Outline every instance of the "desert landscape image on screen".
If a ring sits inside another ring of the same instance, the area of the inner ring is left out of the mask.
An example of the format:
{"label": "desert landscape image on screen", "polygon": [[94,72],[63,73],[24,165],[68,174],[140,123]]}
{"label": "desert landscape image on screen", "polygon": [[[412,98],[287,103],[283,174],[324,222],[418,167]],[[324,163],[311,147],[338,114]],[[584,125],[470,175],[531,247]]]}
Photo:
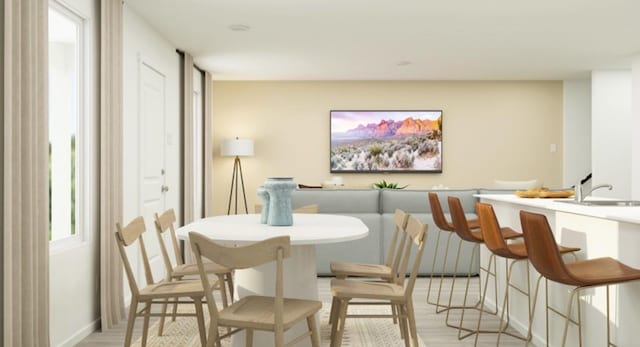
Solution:
{"label": "desert landscape image on screen", "polygon": [[331,172],[368,171],[405,171],[442,172],[442,111],[331,111],[331,151],[330,158]]}

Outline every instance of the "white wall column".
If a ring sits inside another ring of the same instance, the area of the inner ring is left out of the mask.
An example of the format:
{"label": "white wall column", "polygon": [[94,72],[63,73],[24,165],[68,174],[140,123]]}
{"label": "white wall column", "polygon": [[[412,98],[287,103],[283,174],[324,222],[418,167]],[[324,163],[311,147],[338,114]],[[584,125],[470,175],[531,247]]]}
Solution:
{"label": "white wall column", "polygon": [[630,70],[598,70],[592,72],[592,155],[593,185],[604,183],[613,184],[613,191],[601,190],[596,191],[593,195],[626,199],[631,198],[632,128],[631,115],[632,75]]}
{"label": "white wall column", "polygon": [[631,149],[631,176],[632,198],[635,199],[640,200],[640,56],[636,56],[632,64],[632,84],[631,117],[632,140]]}
{"label": "white wall column", "polygon": [[569,187],[592,172],[591,159],[591,135],[592,131],[591,102],[591,79],[563,80],[563,175],[563,187]]}

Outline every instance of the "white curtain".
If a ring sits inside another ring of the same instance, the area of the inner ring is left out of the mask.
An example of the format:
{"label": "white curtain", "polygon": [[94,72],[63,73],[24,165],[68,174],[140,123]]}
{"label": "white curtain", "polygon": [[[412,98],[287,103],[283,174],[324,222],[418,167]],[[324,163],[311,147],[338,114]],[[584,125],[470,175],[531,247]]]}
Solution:
{"label": "white curtain", "polygon": [[204,217],[214,216],[213,215],[213,140],[212,87],[212,75],[208,72],[204,72],[204,79],[203,93],[204,97],[204,123],[204,130],[203,134],[204,138],[204,147],[203,151],[204,155],[204,160],[203,164],[204,168],[204,190],[203,194],[204,208]]}
{"label": "white curtain", "polygon": [[101,0],[100,55],[100,239],[100,255],[101,325],[103,332],[113,327],[125,317],[123,293],[123,269],[115,240],[116,223],[122,223],[123,200],[122,161],[122,84],[122,25],[122,0]]}
{"label": "white curtain", "polygon": [[48,0],[4,0],[2,22],[3,49],[2,72],[2,192],[3,326],[3,346],[49,346],[49,298],[48,179]]}
{"label": "white curtain", "polygon": [[194,220],[195,209],[194,204],[194,157],[195,153],[194,148],[194,137],[193,100],[194,89],[193,86],[193,73],[194,65],[192,56],[185,52],[183,55],[182,75],[183,73],[182,86],[182,100],[183,138],[182,142],[183,148],[183,154],[182,177],[183,185],[182,194],[183,196],[182,201],[183,207],[182,220],[184,224],[188,224]]}

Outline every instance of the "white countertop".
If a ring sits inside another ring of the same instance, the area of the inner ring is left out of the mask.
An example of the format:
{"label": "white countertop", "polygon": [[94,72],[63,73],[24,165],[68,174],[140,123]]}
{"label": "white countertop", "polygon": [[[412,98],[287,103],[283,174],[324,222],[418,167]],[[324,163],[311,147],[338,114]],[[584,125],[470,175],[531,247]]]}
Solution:
{"label": "white countertop", "polygon": [[[576,214],[636,224],[640,224],[640,206],[589,206],[560,202],[557,200],[571,200],[571,198],[565,199],[522,198],[508,194],[477,194],[475,196],[483,200],[504,202],[526,206],[556,211]],[[587,201],[591,200],[587,197]]]}
{"label": "white countertop", "polygon": [[325,214],[293,214],[293,226],[271,226],[260,223],[260,214],[246,214],[242,215],[217,216],[205,218],[176,229],[177,236],[182,239],[188,239],[188,232],[194,231],[205,235],[214,240],[229,241],[236,243],[249,243],[264,240],[272,237],[289,235],[292,245],[306,245],[332,243],[354,240],[366,237],[369,233],[368,228],[359,218],[349,216]]}

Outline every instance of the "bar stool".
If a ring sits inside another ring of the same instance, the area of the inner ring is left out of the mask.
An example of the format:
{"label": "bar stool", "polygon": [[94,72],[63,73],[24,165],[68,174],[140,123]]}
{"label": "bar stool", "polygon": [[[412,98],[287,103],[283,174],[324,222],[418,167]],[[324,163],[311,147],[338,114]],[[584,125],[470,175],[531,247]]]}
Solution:
{"label": "bar stool", "polygon": [[[480,230],[476,231],[471,230],[463,209],[459,199],[450,195],[448,199],[449,203],[449,210],[453,224],[453,229],[461,240],[469,241],[474,243],[473,249],[471,255],[472,260],[480,248],[480,244],[484,243],[484,239]],[[494,330],[489,330],[471,329],[463,327],[464,316],[467,304],[467,297],[469,293],[469,283],[471,279],[471,266],[474,262],[469,263],[469,273],[467,276],[467,285],[464,295],[464,301],[462,311],[460,318],[460,324],[457,326],[449,324],[449,314],[450,310],[447,310],[447,316],[445,320],[445,325],[458,329],[458,339],[462,339],[471,335],[481,333],[498,333]],[[510,228],[500,228],[500,233],[504,239],[509,240],[517,238],[523,235]],[[498,283],[495,272],[490,272],[488,268],[484,268],[480,265],[480,270],[487,273],[487,281],[489,281],[488,276],[493,276],[494,288],[497,288]],[[486,311],[483,306],[477,307],[473,306],[472,309],[477,309],[481,311]],[[492,258],[496,256],[492,253],[488,260],[491,265]],[[495,303],[498,303],[498,293],[496,289]],[[492,312],[490,311],[487,313],[498,314],[497,308]],[[461,337],[461,331],[465,331],[469,333]],[[449,306],[451,306],[451,299],[453,295],[449,296]],[[455,277],[452,286],[455,284]]]}
{"label": "bar stool", "polygon": [[[583,289],[599,286],[606,286],[607,326],[607,340],[608,346],[614,345],[611,341],[609,319],[609,286],[623,283],[640,279],[640,270],[628,266],[621,262],[609,257],[598,258],[567,263],[563,261],[556,245],[554,237],[545,215],[521,211],[520,216],[526,247],[530,261],[536,269],[542,275],[536,286],[536,292],[543,276],[547,285],[549,280],[555,282],[576,287],[570,294],[567,310],[564,314],[549,305],[547,296],[546,311],[547,319],[547,345],[549,344],[548,327],[548,318],[549,310],[565,318],[562,346],[566,345],[566,340],[569,321],[578,326],[579,345],[582,346],[579,292]],[[577,322],[570,317],[574,296],[576,299],[578,310]]]}
{"label": "bar stool", "polygon": [[[531,328],[530,326],[526,337],[522,337],[505,331],[509,323],[509,289],[512,288],[527,297],[528,307],[528,319],[531,322],[537,298],[537,291],[534,298],[532,307],[530,300],[531,289],[530,280],[530,273],[528,263],[528,256],[525,244],[523,242],[515,243],[507,243],[500,232],[501,228],[494,211],[492,205],[478,202],[476,206],[485,245],[495,256],[502,257],[508,262],[509,259],[513,260],[508,267],[506,274],[506,284],[496,345],[499,345],[502,333],[506,334],[524,341],[529,341],[531,338]],[[526,289],[522,289],[511,282],[512,269],[515,264],[522,261],[525,261],[527,284]],[[562,255],[571,253],[577,261],[575,253],[581,248],[558,246],[558,250]],[[483,306],[487,288],[488,281],[486,280],[482,296],[481,306]],[[477,328],[479,331],[482,315],[482,310],[479,315]],[[493,264],[494,272],[496,269],[496,260],[493,256]],[[476,334],[474,346],[478,340],[478,334]],[[491,261],[487,269],[491,270]],[[504,319],[506,313],[507,316],[506,323]]]}
{"label": "bar stool", "polygon": [[[430,207],[433,219],[436,225],[440,230],[437,234],[434,253],[427,292],[427,302],[432,305],[436,305],[436,313],[440,313],[452,308],[460,309],[463,306],[450,306],[440,302],[444,273],[447,262],[450,242],[452,237],[455,233],[453,224],[449,223],[446,219],[438,196],[435,192],[428,193]],[[448,232],[442,267],[440,271],[440,281],[436,302],[430,301],[430,297],[432,282],[435,270],[436,262],[438,258],[439,242],[442,232]],[[458,267],[461,249],[462,241],[461,239],[458,244],[457,253],[453,276],[455,280]],[[479,223],[477,219],[467,220],[469,227],[474,230],[479,229]],[[452,285],[450,296],[453,291]],[[476,306],[469,306],[470,309]],[[470,261],[473,262],[473,257]]]}

